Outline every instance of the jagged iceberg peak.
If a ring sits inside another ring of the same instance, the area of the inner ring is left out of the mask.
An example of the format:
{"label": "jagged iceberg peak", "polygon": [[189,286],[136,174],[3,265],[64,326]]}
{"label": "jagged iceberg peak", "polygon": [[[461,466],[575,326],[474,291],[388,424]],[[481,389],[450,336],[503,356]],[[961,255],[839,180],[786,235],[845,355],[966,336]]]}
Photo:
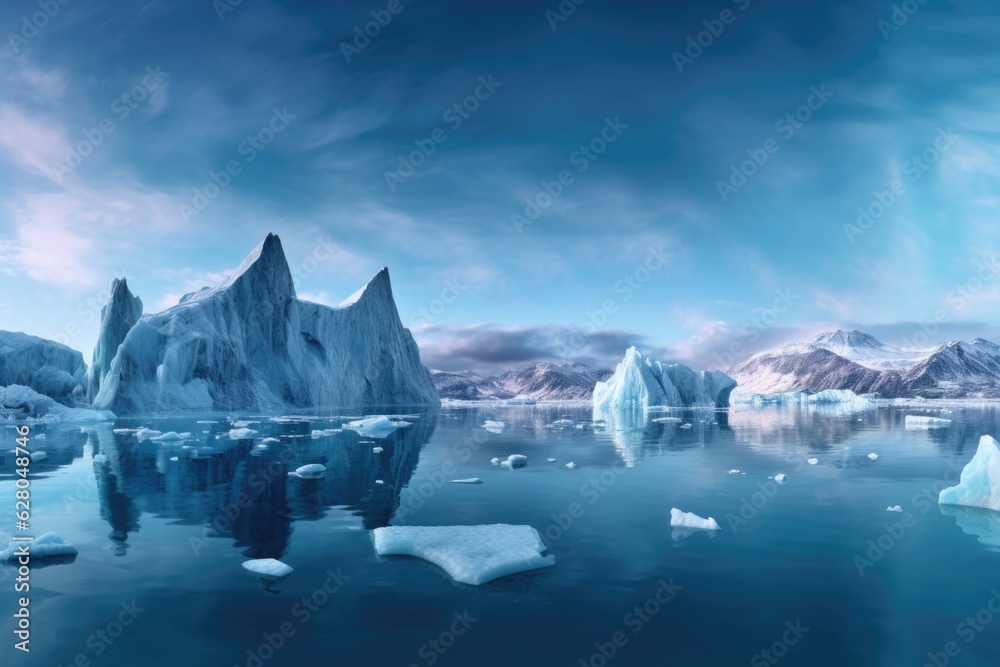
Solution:
{"label": "jagged iceberg peak", "polygon": [[142,315],[143,307],[141,299],[130,291],[125,277],[113,279],[108,303],[101,309],[101,323],[98,341],[95,346],[92,364],[88,371],[88,398],[91,402],[97,395],[119,347],[128,333]]}
{"label": "jagged iceberg peak", "polygon": [[729,407],[729,397],[737,382],[721,371],[696,371],[683,364],[665,364],[645,357],[633,346],[626,351],[624,359],[617,366],[614,374],[605,382],[598,382],[594,388],[593,403],[595,414],[605,413],[611,410],[636,409],[647,409],[651,407]]}
{"label": "jagged iceberg peak", "polygon": [[317,407],[417,406],[440,404],[429,373],[421,363],[417,346],[398,316],[386,268],[379,272],[363,289],[335,308],[296,299],[291,273],[277,236],[269,234],[226,281],[184,298],[181,303],[159,314],[143,316],[128,332],[93,403],[123,414],[181,409],[258,410]]}

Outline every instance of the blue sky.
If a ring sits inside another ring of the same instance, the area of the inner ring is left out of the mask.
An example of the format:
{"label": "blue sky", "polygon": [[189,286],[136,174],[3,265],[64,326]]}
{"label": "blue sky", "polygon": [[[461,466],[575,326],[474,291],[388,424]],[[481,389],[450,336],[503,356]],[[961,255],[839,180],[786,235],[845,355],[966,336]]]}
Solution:
{"label": "blue sky", "polygon": [[[654,355],[714,368],[737,356],[832,328],[861,327],[891,343],[920,342],[921,321],[934,341],[979,335],[999,339],[1000,278],[978,267],[1000,252],[997,241],[1000,109],[1000,9],[992,2],[913,1],[894,15],[892,3],[721,1],[701,3],[601,2],[545,2],[287,2],[206,0],[150,3],[15,0],[0,7],[0,228],[0,327],[62,340],[89,357],[97,334],[96,309],[113,277],[124,274],[150,313],[223,276],[270,230],[281,235],[302,297],[336,305],[383,266],[389,266],[399,309],[431,367],[488,369],[553,357],[609,364],[631,343]],[[356,40],[374,13],[385,23],[369,41]],[[876,214],[856,228],[860,207]]]}

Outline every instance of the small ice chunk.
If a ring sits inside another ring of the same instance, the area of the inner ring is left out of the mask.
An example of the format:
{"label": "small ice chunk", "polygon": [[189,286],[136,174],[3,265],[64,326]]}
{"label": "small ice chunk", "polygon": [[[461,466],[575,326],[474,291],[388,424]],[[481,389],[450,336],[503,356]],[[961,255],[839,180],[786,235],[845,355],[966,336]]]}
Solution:
{"label": "small ice chunk", "polygon": [[990,436],[984,435],[980,440],[976,454],[962,471],[959,484],[942,490],[939,495],[939,505],[959,505],[983,508],[1000,512],[1000,443]]}
{"label": "small ice chunk", "polygon": [[243,568],[259,576],[269,579],[281,579],[290,575],[295,570],[286,564],[278,560],[271,558],[248,560],[242,563]]}
{"label": "small ice chunk", "polygon": [[54,532],[47,532],[29,542],[21,541],[12,541],[7,548],[0,552],[0,562],[18,560],[17,550],[26,544],[30,545],[30,557],[35,560],[65,556],[72,556],[78,554],[78,550],[67,540]]}
{"label": "small ice chunk", "polygon": [[336,428],[332,429],[312,430],[311,433],[311,437],[314,439],[331,436],[342,432],[342,429]]}
{"label": "small ice chunk", "polygon": [[570,426],[574,424],[573,420],[564,418],[554,421],[552,425],[557,426]]}
{"label": "small ice chunk", "polygon": [[683,420],[679,417],[660,417],[650,420],[654,423],[661,423],[680,422]]}
{"label": "small ice chunk", "polygon": [[522,468],[527,466],[528,459],[525,455],[515,454],[510,456],[499,464],[502,466],[511,469]]}
{"label": "small ice chunk", "polygon": [[553,458],[547,458],[547,462],[552,463],[558,462],[557,461],[557,459]]}
{"label": "small ice chunk", "polygon": [[365,437],[380,438],[387,437],[389,433],[399,428],[410,426],[412,422],[402,421],[395,421],[384,415],[377,415],[358,420],[352,421],[345,425],[344,428],[353,430]]}
{"label": "small ice chunk", "polygon": [[569,469],[575,469],[578,467],[576,463],[571,461],[564,466],[565,467]]}
{"label": "small ice chunk", "polygon": [[479,478],[468,478],[466,479],[460,479],[450,480],[449,483],[464,484],[479,484],[483,481]]}
{"label": "small ice chunk", "polygon": [[782,484],[786,482],[787,481],[787,477],[784,473],[780,473],[776,475],[775,474],[774,479],[777,483]]}
{"label": "small ice chunk", "polygon": [[33,436],[35,440],[42,440],[47,439],[47,435],[44,433],[40,433],[38,434]]}
{"label": "small ice chunk", "polygon": [[709,530],[711,531],[720,530],[721,528],[714,518],[710,517],[706,519],[692,513],[685,512],[677,508],[671,508],[671,527],[689,528],[700,530]]}
{"label": "small ice chunk", "polygon": [[252,425],[258,423],[251,421],[235,421],[231,423],[233,428],[246,428]]}
{"label": "small ice chunk", "polygon": [[891,506],[887,507],[886,511],[891,512],[903,512],[902,506],[898,505],[894,505],[896,506]]}
{"label": "small ice chunk", "polygon": [[497,466],[501,464],[501,460],[502,459],[495,457],[491,459],[491,464],[495,466]]}
{"label": "small ice chunk", "polygon": [[468,526],[395,526],[376,528],[373,533],[375,551],[381,556],[406,555],[424,559],[443,569],[454,581],[472,585],[480,585],[505,576],[555,565],[555,556],[545,556],[546,548],[537,531],[532,526],[495,524]]}
{"label": "small ice chunk", "polygon": [[292,474],[304,479],[315,479],[323,477],[327,471],[326,467],[320,464],[309,464],[297,468]]}
{"label": "small ice chunk", "polygon": [[807,459],[807,463],[810,465],[817,465],[818,463],[818,458],[813,457]]}
{"label": "small ice chunk", "polygon": [[496,420],[486,420],[481,426],[486,430],[495,433],[502,433],[507,429],[508,425],[507,423],[502,421]]}
{"label": "small ice chunk", "polygon": [[382,485],[384,484],[384,480],[378,479],[376,481],[375,479],[375,484]]}
{"label": "small ice chunk", "polygon": [[32,461],[45,461],[48,457],[46,451],[37,450],[30,453],[30,457]]}
{"label": "small ice chunk", "polygon": [[736,469],[732,469],[728,471],[728,474],[732,475],[739,474],[746,474],[741,471],[742,470]]}
{"label": "small ice chunk", "polygon": [[181,441],[191,437],[191,433],[179,433],[171,431],[160,435],[150,437],[149,439],[154,441],[171,442]]}
{"label": "small ice chunk", "polygon": [[274,437],[268,437],[261,440],[261,444],[281,443],[279,439]]}
{"label": "small ice chunk", "polygon": [[381,453],[384,451],[384,447],[382,447],[377,446],[372,448],[373,453],[377,453],[375,454]]}
{"label": "small ice chunk", "polygon": [[905,429],[926,429],[946,426],[951,424],[951,420],[937,417],[906,415],[904,422]]}
{"label": "small ice chunk", "polygon": [[162,435],[161,431],[144,428],[139,428],[135,433],[136,437],[140,443],[153,437]]}
{"label": "small ice chunk", "polygon": [[871,460],[874,461],[878,459],[879,457],[877,453],[870,453],[866,456]]}
{"label": "small ice chunk", "polygon": [[251,439],[258,435],[257,431],[247,428],[237,428],[229,431],[229,438],[234,440]]}
{"label": "small ice chunk", "polygon": [[689,429],[693,428],[693,425],[690,423],[684,423],[678,428],[685,429]]}
{"label": "small ice chunk", "polygon": [[179,457],[175,456],[174,457],[170,457],[169,461],[175,462],[179,461]]}

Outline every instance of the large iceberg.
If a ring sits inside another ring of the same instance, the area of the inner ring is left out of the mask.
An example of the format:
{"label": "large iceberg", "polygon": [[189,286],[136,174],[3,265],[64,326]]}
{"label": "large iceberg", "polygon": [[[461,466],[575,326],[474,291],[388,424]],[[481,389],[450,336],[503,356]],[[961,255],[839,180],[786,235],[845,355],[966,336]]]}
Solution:
{"label": "large iceberg", "polygon": [[86,366],[81,353],[59,343],[18,332],[0,331],[0,386],[18,385],[28,387],[39,393],[50,397],[61,404],[73,407],[86,406]]}
{"label": "large iceberg", "polygon": [[990,436],[984,434],[981,438],[976,454],[962,471],[959,484],[942,490],[939,495],[939,504],[979,507],[1000,512],[1000,443]]}
{"label": "large iceberg", "polygon": [[[440,405],[429,371],[420,363],[419,352],[410,332],[403,327],[394,302],[387,268],[380,271],[366,286],[334,308],[296,299],[292,277],[278,237],[269,233],[226,281],[183,297],[179,304],[161,313],[142,316],[123,338],[94,399],[94,407],[123,414],[181,409],[248,410],[272,411],[293,408],[351,406]],[[113,342],[117,333],[103,328],[99,340]],[[106,313],[122,311],[112,303]],[[104,324],[117,327],[118,318]]]}
{"label": "large iceberg", "polygon": [[418,557],[438,565],[456,582],[479,585],[507,575],[554,565],[555,556],[544,556],[546,548],[537,531],[532,526],[495,524],[491,525],[422,527],[410,526],[379,527],[373,531],[374,546],[378,555],[406,555]]}
{"label": "large iceberg", "polygon": [[112,280],[110,300],[101,310],[100,336],[95,346],[92,363],[88,373],[88,397],[92,402],[99,392],[101,385],[110,369],[111,363],[126,336],[142,315],[143,305],[141,299],[130,292],[125,278]]}
{"label": "large iceberg", "polygon": [[603,414],[613,410],[647,409],[653,407],[729,407],[729,395],[737,385],[734,380],[721,371],[696,371],[682,364],[665,364],[644,357],[634,346],[627,350],[623,361],[618,364],[612,377],[604,382],[597,382],[593,396],[594,414]]}

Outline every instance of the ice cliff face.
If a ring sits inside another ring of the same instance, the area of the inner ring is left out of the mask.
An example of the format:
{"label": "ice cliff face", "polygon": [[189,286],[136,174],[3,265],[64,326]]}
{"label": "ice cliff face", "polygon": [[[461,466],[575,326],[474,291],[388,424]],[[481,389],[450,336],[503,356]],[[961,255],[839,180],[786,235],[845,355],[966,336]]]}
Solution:
{"label": "ice cliff face", "polygon": [[99,392],[102,383],[108,372],[119,347],[128,333],[142,315],[143,305],[141,299],[131,293],[125,279],[115,279],[112,283],[110,300],[101,310],[100,337],[95,347],[93,361],[88,373],[88,397],[92,402]]}
{"label": "ice cliff face", "polygon": [[720,371],[696,371],[682,364],[664,364],[646,358],[633,346],[627,350],[624,360],[619,363],[613,375],[605,382],[598,382],[594,390],[593,403],[595,414],[624,409],[644,409],[652,407],[728,407],[730,394],[736,386],[736,381]]}
{"label": "ice cliff face", "polygon": [[[144,316],[127,332],[94,399],[94,409],[109,409],[119,414],[185,409],[252,410],[270,411],[286,408],[438,405],[439,401],[429,373],[420,362],[419,351],[409,331],[403,327],[394,302],[387,268],[382,270],[363,288],[335,308],[297,300],[291,275],[278,237],[269,233],[226,281],[184,297],[178,305],[158,314]],[[100,340],[114,340],[114,334],[102,330]]]}
{"label": "ice cliff face", "polygon": [[0,331],[0,387],[14,385],[26,386],[67,406],[81,406],[86,404],[86,366],[81,353],[59,343],[16,332]]}

